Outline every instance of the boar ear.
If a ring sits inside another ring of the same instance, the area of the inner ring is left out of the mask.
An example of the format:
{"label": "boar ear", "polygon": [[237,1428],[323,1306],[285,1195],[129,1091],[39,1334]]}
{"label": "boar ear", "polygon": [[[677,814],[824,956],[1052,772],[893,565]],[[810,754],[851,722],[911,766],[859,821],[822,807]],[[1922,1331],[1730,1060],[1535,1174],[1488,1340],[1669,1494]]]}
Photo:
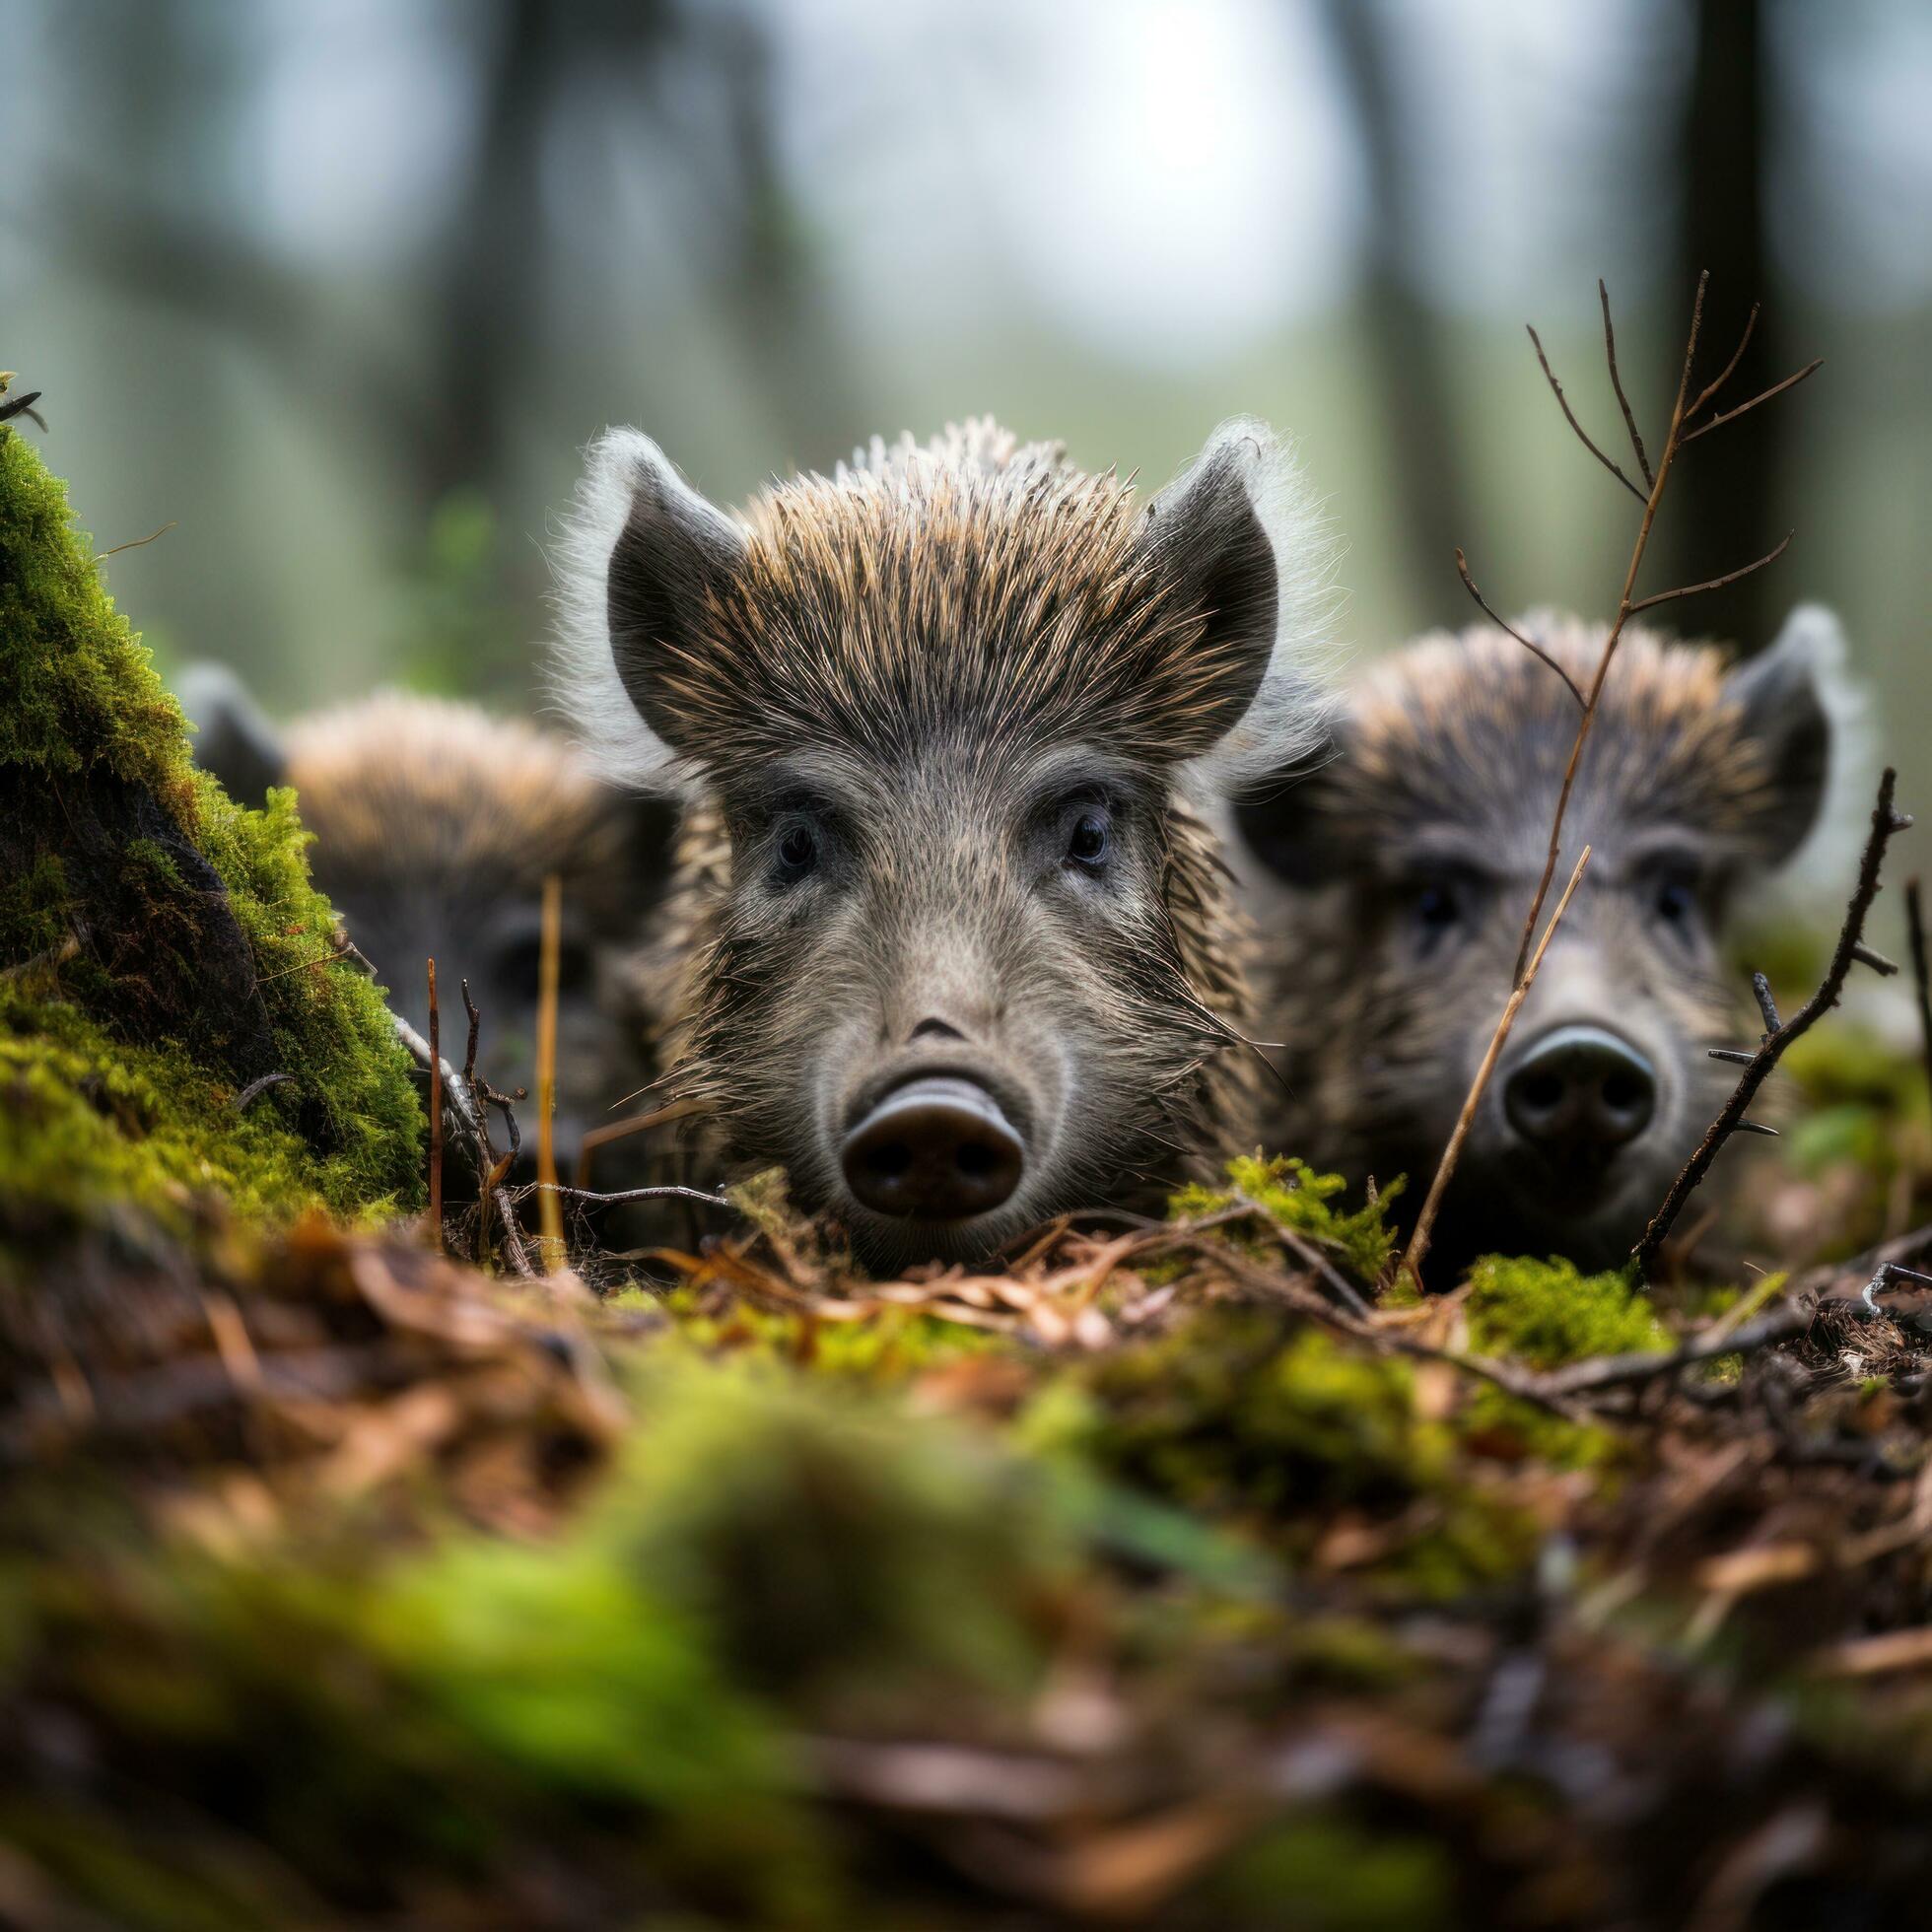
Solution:
{"label": "boar ear", "polygon": [[1231,816],[1242,847],[1262,871],[1292,887],[1311,891],[1355,871],[1355,855],[1343,827],[1336,821],[1327,768],[1346,755],[1347,720],[1339,713],[1331,716],[1321,743],[1292,765],[1245,786],[1232,801]]}
{"label": "boar ear", "polygon": [[632,430],[610,430],[593,444],[560,549],[560,638],[552,683],[555,694],[577,721],[598,765],[619,782],[670,788],[672,763],[697,748],[685,741],[671,690],[675,665],[697,635],[707,602],[724,593],[742,561],[746,538],[737,523],[687,486],[655,442]]}
{"label": "boar ear", "polygon": [[1233,789],[1304,760],[1320,744],[1330,707],[1321,676],[1334,606],[1328,586],[1334,550],[1290,446],[1254,419],[1236,419],[1217,430],[1196,459],[1152,501],[1139,534],[1157,569],[1187,602],[1207,614],[1207,628],[1182,678],[1174,725],[1184,755],[1198,760],[1217,789]]}
{"label": "boar ear", "polygon": [[1833,768],[1845,762],[1846,740],[1858,701],[1844,670],[1845,643],[1836,616],[1817,605],[1795,608],[1769,649],[1732,669],[1725,682],[1726,697],[1737,710],[1739,734],[1759,750],[1765,776],[1762,789],[1753,802],[1745,835],[1760,864],[1775,867],[1789,859],[1821,820]]}
{"label": "boar ear", "polygon": [[288,784],[286,756],[273,728],[235,673],[225,665],[203,662],[187,666],[177,681],[176,692],[183,711],[196,731],[190,747],[195,763],[216,778],[236,804],[260,808],[269,789]]}

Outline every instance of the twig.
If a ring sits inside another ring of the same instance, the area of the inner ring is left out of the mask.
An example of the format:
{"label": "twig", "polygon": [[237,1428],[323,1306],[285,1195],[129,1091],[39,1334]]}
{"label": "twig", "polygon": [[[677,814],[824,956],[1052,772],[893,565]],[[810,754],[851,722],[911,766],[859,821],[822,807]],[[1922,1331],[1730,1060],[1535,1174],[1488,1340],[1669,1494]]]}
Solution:
{"label": "twig", "polygon": [[466,976],[458,981],[467,1017],[467,1035],[463,1075],[465,1081],[473,1085],[475,1078],[474,1070],[479,1041],[481,1017],[470,994]]}
{"label": "twig", "polygon": [[0,424],[23,414],[36,424],[44,434],[47,427],[45,420],[33,406],[40,397],[43,391],[30,391],[18,397],[0,400]]}
{"label": "twig", "polygon": [[[480,1182],[489,1193],[503,1225],[503,1248],[515,1274],[527,1277],[535,1274],[511,1203],[500,1184],[495,1155],[483,1117],[467,1082],[447,1061],[440,1061],[440,1071],[444,1096],[470,1145]],[[391,1013],[391,1022],[399,1041],[425,1070],[431,1066],[430,1043],[400,1014]]]}
{"label": "twig", "polygon": [[1883,1261],[1879,1266],[1862,1292],[1861,1299],[1867,1311],[1875,1317],[1882,1313],[1878,1305],[1878,1297],[1902,1281],[1923,1285],[1932,1285],[1932,1276],[1906,1268],[1897,1262]]}
{"label": "twig", "polygon": [[243,1087],[230,1102],[231,1108],[238,1113],[243,1112],[264,1092],[277,1085],[293,1081],[296,1076],[287,1072],[272,1072],[260,1076]]}
{"label": "twig", "polygon": [[1587,702],[1581,689],[1557,661],[1546,650],[1501,617],[1486,601],[1476,585],[1469,570],[1464,551],[1459,547],[1455,553],[1459,576],[1472,597],[1494,624],[1528,651],[1560,678],[1580,708],[1585,707]]}
{"label": "twig", "polygon": [[1752,338],[1761,306],[1754,302],[1738,345],[1731,358],[1720,373],[1699,394],[1686,413],[1685,422],[1692,421],[1712,398],[1721,391],[1739,365]]}
{"label": "twig", "polygon": [[1644,493],[1607,453],[1593,441],[1577,419],[1549,361],[1534,325],[1526,325],[1544,374],[1570,427],[1589,451],[1640,502],[1644,501]]}
{"label": "twig", "polygon": [[1764,402],[1804,381],[1822,366],[1824,358],[1817,358],[1813,362],[1731,410],[1713,416],[1710,420],[1688,432],[1681,439],[1682,444],[1691,442],[1734,420]]}
{"label": "twig", "polygon": [[1905,883],[1905,900],[1908,933],[1921,1036],[1921,1050],[1927,1071],[1928,1099],[1932,1101],[1932,981],[1929,977],[1927,947],[1920,894],[1920,879],[1915,875]]}
{"label": "twig", "polygon": [[435,959],[429,957],[427,968],[430,1060],[429,1069],[429,1211],[434,1245],[440,1254],[444,1248],[443,1202],[443,1104],[440,1044],[440,1012]]}
{"label": "twig", "polygon": [[1477,1111],[1517,1015],[1533,984],[1546,951],[1577,888],[1592,852],[1586,844],[1531,960],[1514,987],[1469,1091],[1422,1207],[1401,1265],[1419,1288],[1421,1264],[1427,1252],[1434,1219]]}
{"label": "twig", "polygon": [[103,561],[121,552],[144,546],[157,540],[177,525],[177,520],[171,520],[146,537],[122,543],[97,554],[96,561]]}
{"label": "twig", "polygon": [[565,1251],[555,1159],[553,1119],[555,1103],[556,1042],[561,933],[561,877],[551,872],[543,883],[536,1073],[538,1110],[538,1178],[542,1191],[538,1204],[545,1268],[557,1266]]}
{"label": "twig", "polygon": [[1608,634],[1559,789],[1545,864],[1523,927],[1513,977],[1520,980],[1541,914],[1553,879],[1568,803],[1616,651],[1631,611],[1632,595],[1668,476],[1679,447],[1689,383],[1701,324],[1703,304],[1709,278],[1707,270],[1698,279],[1680,382],[1668,430],[1629,560],[1616,617]]}
{"label": "twig", "polygon": [[1787,1048],[1836,1003],[1853,963],[1859,958],[1864,922],[1880,888],[1880,872],[1889,840],[1912,821],[1893,810],[1897,772],[1888,767],[1882,778],[1857,879],[1832,955],[1819,988],[1800,1009],[1780,1025],[1763,976],[1755,976],[1768,1030],[1742,1073],[1738,1085],[1674,1182],[1633,1252],[1640,1271],[1647,1276],[1658,1250],[1690,1195],[1695,1190],[1726,1140],[1743,1125],[1748,1108]]}
{"label": "twig", "polygon": [[1622,413],[1639,469],[1647,485],[1654,483],[1654,477],[1633,413],[1622,386],[1617,359],[1612,312],[1605,281],[1599,277],[1599,290],[1604,325],[1606,356],[1613,388]]}
{"label": "twig", "polygon": [[1771,551],[1746,565],[1714,579],[1650,594],[1629,605],[1631,615],[1681,597],[1712,591],[1726,586],[1769,565],[1782,555],[1795,535],[1794,531],[1788,533]]}
{"label": "twig", "polygon": [[695,1098],[686,1098],[588,1132],[580,1138],[575,1180],[577,1188],[585,1189],[588,1187],[591,1158],[596,1149],[612,1142],[708,1109],[711,1103]]}
{"label": "twig", "polygon": [[655,1199],[685,1199],[727,1210],[732,1205],[726,1198],[686,1186],[666,1184],[606,1193],[554,1182],[539,1181],[512,1191],[519,1198],[535,1193],[554,1199],[564,1198],[596,1206],[613,1206]]}

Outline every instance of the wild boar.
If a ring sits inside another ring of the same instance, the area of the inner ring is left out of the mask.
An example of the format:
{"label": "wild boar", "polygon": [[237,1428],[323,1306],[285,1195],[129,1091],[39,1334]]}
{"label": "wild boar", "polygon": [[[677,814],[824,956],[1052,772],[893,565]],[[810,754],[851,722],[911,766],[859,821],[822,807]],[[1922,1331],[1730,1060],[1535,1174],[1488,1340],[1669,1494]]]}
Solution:
{"label": "wild boar", "polygon": [[1238,922],[1203,812],[1222,788],[1298,755],[1320,735],[1325,704],[1309,667],[1328,616],[1321,532],[1289,451],[1259,423],[1229,424],[1142,513],[1125,484],[981,421],[921,446],[875,442],[848,466],[775,485],[736,517],[711,507],[641,434],[612,431],[593,447],[563,565],[566,621],[555,689],[619,778],[678,791],[696,809],[673,908],[677,1022],[668,1089],[706,1104],[719,1161],[735,1167],[783,1164],[800,1204],[836,1214],[872,1267],[981,1255],[1056,1211],[1144,1200],[1252,1130],[1238,1062],[1244,1011]]}
{"label": "wild boar", "polygon": [[[663,800],[631,795],[603,784],[561,734],[490,716],[472,705],[389,692],[294,722],[278,736],[228,671],[200,665],[181,679],[182,703],[197,726],[196,756],[241,802],[258,803],[269,785],[294,785],[305,824],[315,837],[310,867],[356,944],[380,972],[395,1009],[427,1034],[426,960],[437,959],[445,1057],[460,1065],[466,1023],[458,984],[465,977],[484,1019],[477,1072],[500,1090],[533,1086],[543,879],[552,872],[563,880],[554,1139],[566,1171],[586,1130],[618,1118],[610,1110],[653,1079],[652,1013],[645,996],[642,948],[668,873],[675,813]],[[597,1158],[598,1185],[635,1181],[643,1140],[616,1141]],[[527,1131],[518,1179],[532,1178],[536,1133]],[[534,1129],[534,1099],[518,1111],[525,1129]]]}
{"label": "wild boar", "polygon": [[[1593,858],[1515,1026],[1464,1147],[1432,1245],[1439,1278],[1484,1250],[1565,1254],[1587,1268],[1620,1264],[1737,1076],[1706,1050],[1756,1042],[1724,941],[1738,904],[1790,858],[1819,819],[1830,770],[1845,754],[1842,640],[1828,613],[1801,608],[1766,653],[1731,667],[1721,651],[1627,629],[1615,657],[1566,819],[1559,881],[1586,841]],[[1234,811],[1260,935],[1263,1037],[1281,1044],[1281,1083],[1270,1139],[1362,1180],[1408,1174],[1412,1214],[1429,1182],[1507,997],[1526,911],[1547,852],[1552,811],[1579,720],[1575,702],[1552,671],[1495,628],[1428,638],[1374,664],[1340,714],[1325,763],[1252,794]],[[1522,626],[1586,689],[1601,656],[1604,627],[1540,615]]]}

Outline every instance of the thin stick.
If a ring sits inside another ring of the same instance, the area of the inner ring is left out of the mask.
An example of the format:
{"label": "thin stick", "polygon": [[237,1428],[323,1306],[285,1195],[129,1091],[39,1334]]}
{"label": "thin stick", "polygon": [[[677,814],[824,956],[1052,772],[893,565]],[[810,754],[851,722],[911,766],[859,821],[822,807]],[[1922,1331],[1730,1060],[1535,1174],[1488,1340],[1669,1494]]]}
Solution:
{"label": "thin stick", "polygon": [[171,520],[146,537],[121,543],[106,550],[97,553],[96,562],[103,561],[121,552],[144,546],[157,540],[177,525],[175,520]]}
{"label": "thin stick", "polygon": [[1795,534],[1793,530],[1769,552],[1740,568],[1711,580],[1647,595],[1629,606],[1631,615],[1681,597],[1712,591],[1726,586],[1769,565],[1782,555]]}
{"label": "thin stick", "polygon": [[1511,994],[1465,1101],[1422,1207],[1401,1266],[1417,1285],[1436,1214],[1477,1111],[1517,1015],[1530,991],[1545,954],[1580,881],[1592,852],[1586,844],[1530,962]]}
{"label": "thin stick", "polygon": [[466,1082],[473,1085],[475,1078],[475,1062],[479,1042],[481,1017],[470,994],[466,977],[458,980],[467,1017],[467,1036],[463,1075]]}
{"label": "thin stick", "polygon": [[586,1133],[580,1140],[575,1182],[579,1189],[588,1189],[591,1158],[596,1149],[612,1142],[708,1109],[711,1103],[695,1098],[686,1098]]}
{"label": "thin stick", "polygon": [[442,1058],[440,1052],[440,1013],[435,960],[431,956],[427,962],[429,1035],[430,1053],[429,1075],[429,1211],[434,1245],[440,1254],[444,1248],[443,1198],[444,1160]]}
{"label": "thin stick", "polygon": [[1490,620],[1528,651],[1560,678],[1580,708],[1585,707],[1587,702],[1581,689],[1557,661],[1544,649],[1501,617],[1485,600],[1471,576],[1464,551],[1459,547],[1455,553],[1459,576],[1472,597]]}
{"label": "thin stick", "polygon": [[1640,1270],[1647,1277],[1660,1246],[1686,1202],[1701,1181],[1725,1141],[1743,1126],[1750,1105],[1787,1048],[1836,1003],[1851,967],[1860,953],[1864,922],[1880,888],[1880,872],[1889,839],[1912,821],[1893,810],[1897,772],[1887,767],[1882,778],[1856,884],[1830,960],[1819,988],[1800,1009],[1779,1025],[1765,986],[1760,1000],[1770,1027],[1741,1076],[1737,1086],[1674,1182],[1633,1252]]}
{"label": "thin stick", "polygon": [[1668,430],[1621,593],[1618,614],[1607,637],[1559,791],[1544,868],[1526,919],[1513,976],[1520,980],[1540,916],[1552,881],[1560,850],[1561,831],[1582,756],[1617,648],[1631,611],[1632,595],[1656,515],[1680,442],[1687,392],[1701,323],[1703,304],[1709,278],[1708,270],[1699,275],[1680,382]]}
{"label": "thin stick", "polygon": [[561,926],[561,878],[554,872],[546,877],[543,884],[536,1076],[539,1120],[538,1131],[539,1222],[546,1270],[559,1265],[565,1249],[554,1146],[555,1069]]}
{"label": "thin stick", "polygon": [[1644,493],[1591,438],[1581,425],[1568,402],[1560,382],[1554,375],[1535,327],[1526,325],[1544,374],[1569,425],[1588,450],[1640,502],[1644,501]]}
{"label": "thin stick", "polygon": [[1739,365],[1755,330],[1760,311],[1760,305],[1754,302],[1738,346],[1731,358],[1720,373],[1699,394],[1686,414],[1686,422],[1692,421],[1708,402],[1721,391]]}
{"label": "thin stick", "polygon": [[1908,933],[1921,1034],[1921,1049],[1928,1077],[1928,1099],[1932,1101],[1932,979],[1928,973],[1928,956],[1920,894],[1920,879],[1915,875],[1906,882],[1905,899]]}
{"label": "thin stick", "polygon": [[1824,358],[1818,358],[1808,365],[1729,411],[1720,413],[1680,438],[1682,443],[1691,442],[1734,420],[1764,402],[1804,381],[1822,366]]}
{"label": "thin stick", "polygon": [[1610,301],[1605,280],[1599,278],[1599,290],[1604,325],[1606,354],[1610,377],[1616,396],[1622,410],[1637,463],[1647,485],[1654,483],[1654,477],[1633,413],[1622,386],[1618,364]]}
{"label": "thin stick", "polygon": [[[443,1091],[453,1115],[471,1146],[479,1174],[489,1189],[504,1229],[504,1252],[516,1274],[527,1277],[535,1274],[511,1204],[504,1192],[479,1101],[456,1070],[438,1056]],[[398,1040],[420,1066],[428,1070],[433,1060],[428,1042],[405,1018],[392,1012],[391,1023]],[[342,955],[366,962],[360,952],[349,946]]]}

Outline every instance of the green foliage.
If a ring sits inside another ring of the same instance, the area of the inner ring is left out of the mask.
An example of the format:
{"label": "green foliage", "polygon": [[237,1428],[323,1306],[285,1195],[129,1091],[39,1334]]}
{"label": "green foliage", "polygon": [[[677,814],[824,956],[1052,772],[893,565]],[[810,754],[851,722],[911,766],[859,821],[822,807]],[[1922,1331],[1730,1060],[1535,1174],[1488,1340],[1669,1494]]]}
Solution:
{"label": "green foliage", "polygon": [[1387,1224],[1387,1207],[1405,1187],[1401,1176],[1380,1190],[1378,1198],[1347,1213],[1331,1205],[1347,1185],[1341,1175],[1315,1173],[1300,1158],[1246,1156],[1232,1161],[1227,1170],[1230,1188],[1222,1190],[1194,1185],[1173,1196],[1169,1210],[1175,1218],[1199,1218],[1222,1211],[1244,1199],[1260,1208],[1276,1221],[1334,1253],[1362,1280],[1372,1282],[1382,1274],[1394,1251],[1396,1234]]}

